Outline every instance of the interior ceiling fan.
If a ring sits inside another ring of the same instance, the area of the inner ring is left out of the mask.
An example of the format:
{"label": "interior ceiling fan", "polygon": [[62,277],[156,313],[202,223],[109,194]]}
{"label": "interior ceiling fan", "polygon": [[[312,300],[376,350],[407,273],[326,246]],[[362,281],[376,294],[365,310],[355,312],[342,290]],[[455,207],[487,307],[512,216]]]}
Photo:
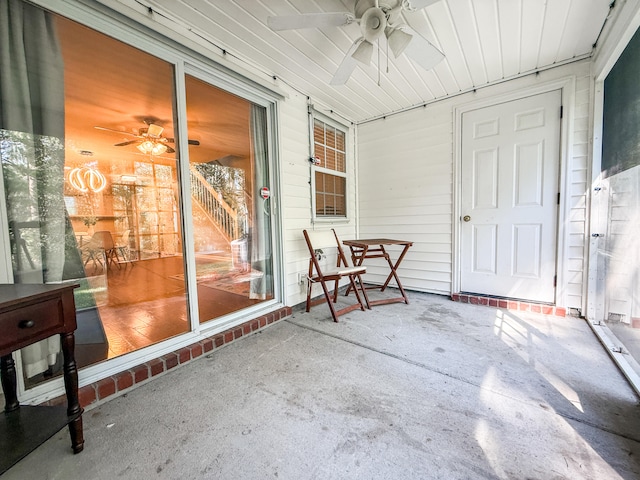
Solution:
{"label": "interior ceiling fan", "polygon": [[342,85],[349,79],[358,62],[369,65],[373,52],[373,43],[384,36],[395,57],[405,54],[424,69],[430,70],[445,57],[443,53],[403,22],[402,11],[414,11],[422,9],[440,0],[355,0],[354,13],[318,13],[268,17],[267,24],[274,31],[347,25],[355,22],[359,23],[362,34],[349,49],[330,83],[332,85]]}
{"label": "interior ceiling fan", "polygon": [[[174,153],[176,150],[168,145],[170,143],[175,143],[175,139],[161,136],[165,128],[157,124],[162,122],[154,117],[148,117],[141,119],[148,127],[139,128],[137,133],[132,133],[125,131],[118,130],[106,127],[96,126],[94,128],[101,130],[113,132],[135,137],[135,139],[119,143],[114,144],[114,146],[125,146],[135,144],[142,153],[154,155],[159,155],[165,153]],[[189,145],[200,145],[200,141],[188,139]]]}

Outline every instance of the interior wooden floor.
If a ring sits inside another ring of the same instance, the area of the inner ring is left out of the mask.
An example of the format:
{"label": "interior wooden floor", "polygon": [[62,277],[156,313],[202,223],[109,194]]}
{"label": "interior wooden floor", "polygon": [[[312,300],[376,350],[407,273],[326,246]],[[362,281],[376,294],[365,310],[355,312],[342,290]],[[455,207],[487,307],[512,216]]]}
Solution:
{"label": "interior wooden floor", "polygon": [[[95,295],[100,318],[108,341],[108,358],[112,358],[150,345],[189,331],[186,287],[184,279],[183,257],[179,256],[166,257],[112,265],[106,271],[98,266],[89,266],[86,270],[91,282],[97,286]],[[248,290],[248,280],[236,275],[231,291],[216,288],[215,282],[198,281],[198,304],[201,323],[242,309],[261,301],[252,299],[241,293]],[[206,256],[199,259],[199,268],[221,261],[219,257],[207,259]]]}

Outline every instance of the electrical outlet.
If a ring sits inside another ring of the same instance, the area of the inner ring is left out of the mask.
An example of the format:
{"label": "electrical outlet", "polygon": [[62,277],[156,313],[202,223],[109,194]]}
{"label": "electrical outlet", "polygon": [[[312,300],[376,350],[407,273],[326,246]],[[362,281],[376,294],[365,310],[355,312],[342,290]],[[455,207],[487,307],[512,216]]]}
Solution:
{"label": "electrical outlet", "polygon": [[306,278],[306,275],[303,273],[298,273],[298,284],[303,284]]}

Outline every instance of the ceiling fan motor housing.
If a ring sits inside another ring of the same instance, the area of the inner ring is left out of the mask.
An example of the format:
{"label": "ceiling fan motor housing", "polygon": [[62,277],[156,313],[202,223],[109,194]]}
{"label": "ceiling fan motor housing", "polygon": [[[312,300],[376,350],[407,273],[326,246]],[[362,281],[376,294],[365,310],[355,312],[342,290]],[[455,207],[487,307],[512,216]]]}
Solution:
{"label": "ceiling fan motor housing", "polygon": [[363,35],[366,41],[372,43],[382,35],[387,25],[386,15],[381,8],[372,7],[365,12],[361,19],[360,24]]}
{"label": "ceiling fan motor housing", "polygon": [[382,11],[386,13],[395,8],[399,6],[402,2],[402,0],[378,0],[378,2],[375,0],[356,0],[354,8],[354,13],[357,18],[362,18],[367,10],[371,9],[377,5]]}

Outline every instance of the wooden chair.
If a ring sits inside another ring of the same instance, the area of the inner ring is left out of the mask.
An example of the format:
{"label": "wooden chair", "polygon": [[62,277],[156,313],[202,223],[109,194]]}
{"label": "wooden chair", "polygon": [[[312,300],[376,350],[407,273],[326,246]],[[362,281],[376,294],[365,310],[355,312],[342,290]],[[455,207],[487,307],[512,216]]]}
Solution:
{"label": "wooden chair", "polygon": [[[349,264],[334,229],[321,231],[313,231],[303,230],[303,232],[310,255],[307,290],[306,311],[309,312],[311,307],[326,302],[329,306],[334,321],[338,323],[338,316],[357,309],[364,310],[371,307],[360,276],[366,272],[366,267],[362,266],[355,267]],[[357,303],[348,305],[340,309],[336,309],[335,302],[337,304],[339,281],[344,278],[349,278],[350,287],[356,292]],[[322,258],[329,250],[337,252],[337,266],[328,268],[323,266]],[[323,296],[317,299],[311,300],[312,288],[315,283],[322,285]],[[330,294],[327,282],[334,281],[333,295]]]}

